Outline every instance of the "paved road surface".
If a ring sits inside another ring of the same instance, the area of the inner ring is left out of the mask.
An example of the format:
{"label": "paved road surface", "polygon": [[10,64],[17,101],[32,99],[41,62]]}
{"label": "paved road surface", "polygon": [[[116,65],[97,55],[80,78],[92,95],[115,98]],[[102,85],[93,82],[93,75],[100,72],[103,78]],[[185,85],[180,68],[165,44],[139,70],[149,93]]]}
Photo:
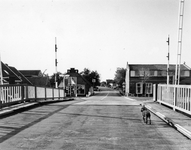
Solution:
{"label": "paved road surface", "polygon": [[4,118],[0,119],[0,150],[76,150],[122,150],[185,150],[191,149],[191,141],[153,115],[152,116],[152,125],[148,125],[144,124],[141,117],[139,101],[130,100],[119,95],[118,92],[106,89],[103,89],[90,98],[81,98],[74,101],[67,102],[55,103],[38,107]]}

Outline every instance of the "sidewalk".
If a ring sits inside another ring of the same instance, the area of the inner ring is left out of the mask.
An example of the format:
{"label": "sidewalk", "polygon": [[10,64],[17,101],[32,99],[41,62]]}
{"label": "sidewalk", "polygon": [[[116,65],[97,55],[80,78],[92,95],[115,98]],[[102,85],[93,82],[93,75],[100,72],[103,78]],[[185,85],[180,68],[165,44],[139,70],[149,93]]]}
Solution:
{"label": "sidewalk", "polygon": [[144,101],[145,106],[153,113],[164,121],[168,124],[173,127],[184,135],[188,138],[191,139],[191,116],[187,116],[179,112],[175,111],[172,109],[158,103],[159,102],[148,101]]}
{"label": "sidewalk", "polygon": [[42,103],[42,105],[47,103],[51,103],[60,102],[73,100],[75,99],[71,97],[69,98],[62,99],[48,100],[41,100],[37,102],[27,102],[14,105],[8,107],[4,107],[0,109],[0,117],[10,114],[14,114],[13,113],[22,109],[33,107],[37,105],[41,105]]}

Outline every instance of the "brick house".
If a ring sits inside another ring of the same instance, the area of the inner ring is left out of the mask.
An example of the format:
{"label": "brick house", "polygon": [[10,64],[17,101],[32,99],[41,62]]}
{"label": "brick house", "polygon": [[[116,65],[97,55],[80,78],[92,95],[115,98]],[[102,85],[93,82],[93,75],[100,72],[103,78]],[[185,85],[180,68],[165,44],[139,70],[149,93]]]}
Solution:
{"label": "brick house", "polygon": [[[126,83],[125,89],[125,93],[126,95],[145,96],[151,96],[153,93],[153,84],[167,84],[167,65],[165,64],[128,64],[127,62],[126,72],[125,85]],[[189,67],[185,64],[181,64],[180,67],[181,72],[180,75],[180,84],[189,85],[191,84],[191,68]],[[176,65],[172,64],[169,67],[169,84],[174,84],[175,74]]]}

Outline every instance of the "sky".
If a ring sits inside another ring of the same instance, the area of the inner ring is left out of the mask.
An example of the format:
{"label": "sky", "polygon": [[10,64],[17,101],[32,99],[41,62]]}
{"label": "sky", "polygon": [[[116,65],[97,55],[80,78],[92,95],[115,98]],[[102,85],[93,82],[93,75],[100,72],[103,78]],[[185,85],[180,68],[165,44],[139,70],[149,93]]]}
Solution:
{"label": "sky", "polygon": [[[167,60],[168,46],[167,41],[169,35],[170,37],[170,64],[176,64],[177,60],[178,32],[179,0],[26,0],[0,0],[0,50],[1,60],[11,66],[15,67],[19,70],[40,70],[46,74],[51,75],[55,72],[55,37],[57,45],[57,57],[58,61],[57,72],[65,73],[69,68],[76,68],[80,72],[87,68],[93,71],[97,71],[101,77],[101,81],[108,79],[114,79],[117,68],[125,68],[127,63],[132,64],[167,64]],[[183,21],[182,53],[181,58],[181,63],[185,62],[191,68],[190,50],[191,46],[191,0],[185,0]]]}

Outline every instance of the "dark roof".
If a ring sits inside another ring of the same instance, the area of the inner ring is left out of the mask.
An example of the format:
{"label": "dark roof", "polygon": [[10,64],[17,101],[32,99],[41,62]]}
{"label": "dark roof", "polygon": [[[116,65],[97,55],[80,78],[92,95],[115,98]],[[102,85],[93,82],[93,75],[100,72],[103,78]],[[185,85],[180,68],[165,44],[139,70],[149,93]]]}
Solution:
{"label": "dark roof", "polygon": [[23,74],[14,67],[10,66],[9,67],[19,78],[20,79],[22,80],[22,83],[27,83],[25,84],[33,85]]}
{"label": "dark roof", "polygon": [[44,76],[46,77],[29,77],[26,79],[31,80],[29,81],[33,83],[33,85],[38,86],[50,86],[50,81],[48,76]]}
{"label": "dark roof", "polygon": [[18,70],[26,77],[37,77],[42,76],[42,74],[41,70]]}
{"label": "dark roof", "polygon": [[6,64],[5,65],[2,61],[1,63],[2,67],[2,72],[3,78],[5,78],[14,77],[16,81],[17,80],[20,80],[21,81],[20,77]]}
{"label": "dark roof", "polygon": [[[129,64],[130,70],[140,70],[144,68],[144,69],[155,70],[167,70],[167,64]],[[190,67],[186,66],[185,64],[181,64],[180,67],[181,72],[182,70],[187,71],[185,70],[190,70]],[[171,64],[169,66],[169,70],[175,70],[176,66],[177,65]]]}
{"label": "dark roof", "polygon": [[80,74],[77,72],[67,72],[66,75],[70,75],[71,77],[75,77],[73,76],[78,77],[77,83],[79,83],[77,84],[84,82],[82,83],[86,83],[90,86],[91,86],[93,85]]}
{"label": "dark roof", "polygon": [[14,78],[14,80],[18,83],[27,84],[32,85],[32,83],[20,72],[14,67],[7,65],[9,64],[3,64],[5,63],[1,62],[3,75],[3,79],[5,83],[9,82],[10,78],[10,77]]}

